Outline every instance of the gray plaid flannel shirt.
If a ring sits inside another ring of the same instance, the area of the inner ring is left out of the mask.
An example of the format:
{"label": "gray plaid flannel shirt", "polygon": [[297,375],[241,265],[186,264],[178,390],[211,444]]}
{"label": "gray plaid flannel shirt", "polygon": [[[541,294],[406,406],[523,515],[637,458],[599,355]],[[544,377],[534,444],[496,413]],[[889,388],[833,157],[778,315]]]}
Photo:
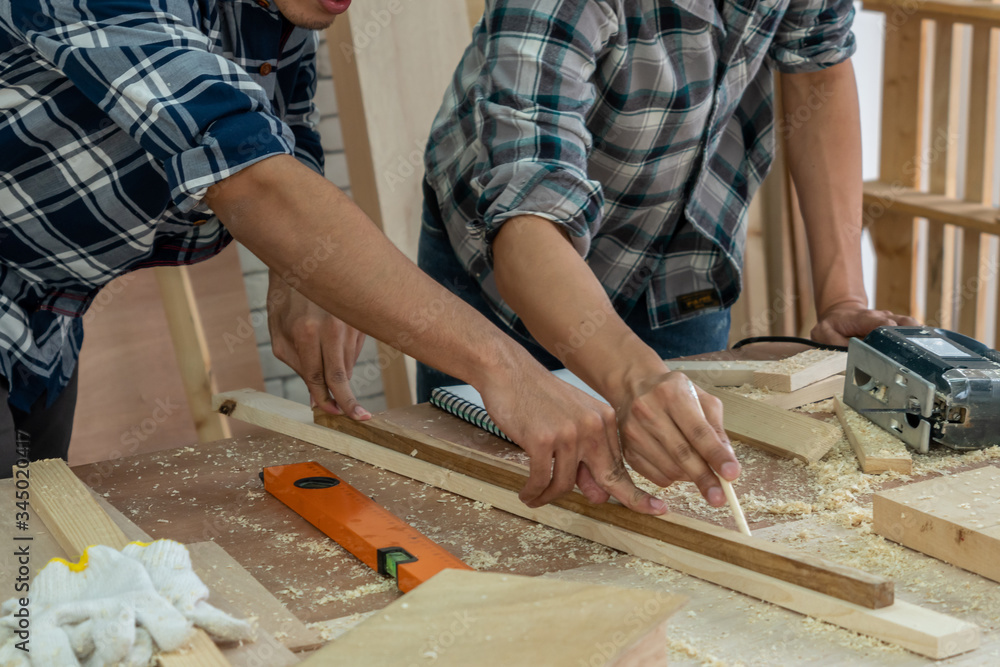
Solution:
{"label": "gray plaid flannel shirt", "polygon": [[451,243],[465,269],[478,280],[497,313],[512,326],[517,318],[499,296],[491,268],[490,243],[502,224],[514,216],[532,213],[564,226],[622,315],[626,315],[646,292],[651,325],[657,327],[731,305],[739,295],[747,206],[771,165],[775,146],[772,67],[790,73],[820,70],[848,59],[854,50],[852,1],[848,0],[489,0],[483,17],[455,73],[435,121],[425,157],[427,181],[434,190]]}

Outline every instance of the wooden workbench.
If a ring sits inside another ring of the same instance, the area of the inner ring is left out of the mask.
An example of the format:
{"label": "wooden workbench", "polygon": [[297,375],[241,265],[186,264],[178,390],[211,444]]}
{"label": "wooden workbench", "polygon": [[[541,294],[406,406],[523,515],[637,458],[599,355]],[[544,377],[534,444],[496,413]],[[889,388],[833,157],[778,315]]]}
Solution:
{"label": "wooden workbench", "polygon": [[[546,527],[283,435],[268,433],[75,468],[84,481],[153,537],[169,537],[185,542],[216,541],[303,621],[310,623],[341,619],[334,626],[345,626],[395,599],[398,594],[389,582],[369,570],[264,491],[258,475],[263,466],[317,460],[477,569],[668,590],[691,597],[691,601],[671,622],[672,660],[678,664],[786,664],[791,663],[916,665],[931,662],[920,657]],[[745,471],[737,487],[755,535],[796,545],[805,551],[894,578],[898,597],[977,623],[983,628],[983,648],[941,663],[969,665],[1000,663],[1000,585],[885,541],[870,533],[870,492],[909,481],[897,475],[867,476],[857,472],[850,448],[844,441],[817,465],[782,459],[736,444]],[[408,418],[436,433],[479,440],[491,437],[427,405],[406,409]],[[727,526],[728,510],[708,508],[691,484],[674,485],[665,495],[673,510]],[[962,469],[1000,463],[995,453],[960,458],[939,456],[917,462],[913,481],[946,469]]]}

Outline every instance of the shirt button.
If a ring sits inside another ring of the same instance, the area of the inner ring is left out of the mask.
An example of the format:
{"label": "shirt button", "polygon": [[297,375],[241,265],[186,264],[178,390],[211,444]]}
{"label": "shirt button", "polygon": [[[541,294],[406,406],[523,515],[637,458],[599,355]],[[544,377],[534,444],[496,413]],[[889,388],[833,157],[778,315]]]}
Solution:
{"label": "shirt button", "polygon": [[201,219],[194,221],[192,224],[195,226],[199,226],[204,224],[209,220],[205,219]]}
{"label": "shirt button", "polygon": [[259,71],[260,75],[265,76],[269,75],[272,71],[272,65],[269,63],[265,63],[260,66]]}
{"label": "shirt button", "polygon": [[266,0],[256,0],[256,4],[260,7],[265,9],[269,9],[270,3]]}

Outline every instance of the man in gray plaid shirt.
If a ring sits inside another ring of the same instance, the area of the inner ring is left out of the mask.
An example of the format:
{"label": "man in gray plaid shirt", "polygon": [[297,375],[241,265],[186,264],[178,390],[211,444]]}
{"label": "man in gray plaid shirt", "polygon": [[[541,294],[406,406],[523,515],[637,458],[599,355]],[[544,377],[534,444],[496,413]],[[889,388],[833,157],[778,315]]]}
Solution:
{"label": "man in gray plaid shirt", "polygon": [[[665,365],[661,359],[721,349],[728,344],[729,308],[739,295],[748,204],[771,165],[775,144],[773,69],[783,72],[783,103],[788,110],[809,109],[808,119],[786,131],[789,164],[808,232],[818,323],[811,335],[819,342],[841,344],[880,325],[914,323],[909,317],[868,309],[861,271],[861,144],[856,86],[850,57],[854,50],[852,0],[487,0],[485,13],[458,68],[435,121],[426,156],[425,208],[419,266],[514,336],[548,368],[568,367],[615,407],[625,457],[637,471],[662,487],[679,480],[693,480],[712,506],[725,503],[715,472],[732,481],[740,464],[718,455],[729,444],[720,428],[705,428],[705,419],[721,425],[721,404]],[[418,381],[421,398],[451,378],[423,365]]]}

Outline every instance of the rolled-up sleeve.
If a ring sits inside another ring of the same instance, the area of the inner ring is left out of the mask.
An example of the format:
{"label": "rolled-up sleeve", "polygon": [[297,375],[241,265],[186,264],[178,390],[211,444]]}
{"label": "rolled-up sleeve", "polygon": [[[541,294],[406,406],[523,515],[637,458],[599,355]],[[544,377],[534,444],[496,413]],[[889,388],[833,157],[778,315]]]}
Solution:
{"label": "rolled-up sleeve", "polygon": [[9,4],[10,22],[46,61],[50,63],[162,165],[173,201],[182,212],[198,206],[210,186],[262,159],[277,154],[294,154],[295,136],[287,124],[275,116],[265,92],[244,70],[213,51],[213,43],[201,28],[210,20],[199,12],[203,4],[181,0],[120,0],[114,3],[59,3],[57,12],[44,12],[36,0]]}
{"label": "rolled-up sleeve", "polygon": [[856,45],[852,27],[855,12],[852,0],[791,0],[778,28],[768,54],[769,59],[780,72],[793,73],[818,71],[840,63],[851,57],[856,49]]}
{"label": "rolled-up sleeve", "polygon": [[489,244],[506,220],[525,214],[537,215],[565,227],[578,253],[586,255],[601,218],[604,197],[599,183],[587,177],[587,162],[592,140],[585,121],[597,94],[592,79],[599,51],[607,38],[608,14],[600,2],[554,2],[516,0],[489,4],[485,18],[488,36],[483,71],[475,91],[476,115],[481,117],[479,140],[482,147],[473,176],[480,189],[475,226],[482,226],[477,236]]}
{"label": "rolled-up sleeve", "polygon": [[317,130],[319,115],[314,100],[317,83],[316,58],[319,35],[312,31],[304,42],[297,72],[294,89],[283,118],[292,131],[295,138],[295,158],[322,176],[324,173],[324,154],[320,136]]}

